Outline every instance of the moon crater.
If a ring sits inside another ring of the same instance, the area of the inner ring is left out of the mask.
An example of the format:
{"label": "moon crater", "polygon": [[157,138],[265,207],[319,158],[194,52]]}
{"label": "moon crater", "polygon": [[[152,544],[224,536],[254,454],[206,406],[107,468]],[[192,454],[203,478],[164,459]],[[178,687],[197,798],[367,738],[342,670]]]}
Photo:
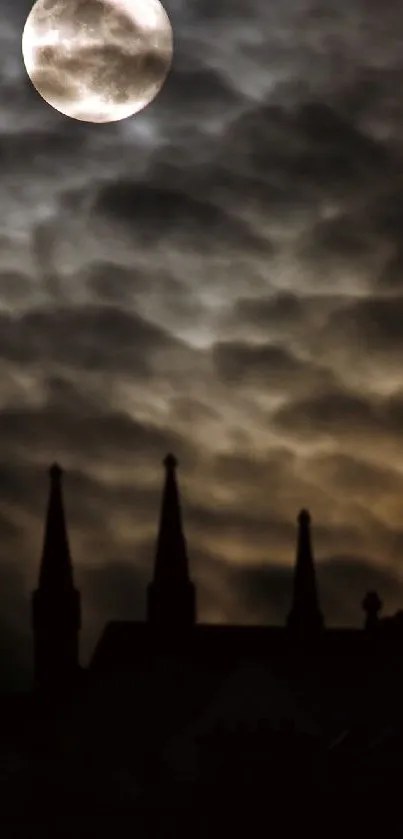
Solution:
{"label": "moon crater", "polygon": [[22,38],[22,49],[25,66],[32,83],[42,98],[60,112],[74,119],[91,122],[113,122],[135,114],[153,100],[160,90],[170,69],[173,46],[172,30],[169,19],[159,0],[66,0],[37,0],[26,20]]}

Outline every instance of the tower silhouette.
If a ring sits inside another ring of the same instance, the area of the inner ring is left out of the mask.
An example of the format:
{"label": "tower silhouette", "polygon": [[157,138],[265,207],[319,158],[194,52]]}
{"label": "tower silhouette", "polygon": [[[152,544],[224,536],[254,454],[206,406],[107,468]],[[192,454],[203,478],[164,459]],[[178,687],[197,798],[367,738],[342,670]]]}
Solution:
{"label": "tower silhouette", "polygon": [[289,627],[304,631],[317,630],[323,628],[323,617],[320,610],[317,590],[315,569],[312,548],[310,526],[311,518],[308,510],[301,510],[298,516],[298,530],[297,553],[293,584],[293,600],[287,623]]}
{"label": "tower silhouette", "polygon": [[74,585],[73,576],[63,504],[62,491],[62,469],[55,463],[50,469],[50,488],[46,519],[43,550],[40,568],[38,587],[32,597],[32,625],[34,636],[34,687],[42,691],[62,691],[74,686],[79,672],[79,658],[78,639],[81,622],[80,596]]}
{"label": "tower silhouette", "polygon": [[382,603],[377,592],[370,590],[365,596],[362,602],[362,608],[366,614],[365,629],[368,630],[374,630],[377,628],[379,621],[379,614],[382,608]]}
{"label": "tower silhouette", "polygon": [[189,577],[189,569],[186,545],[182,524],[182,517],[176,475],[177,459],[169,453],[163,461],[166,471],[154,567],[154,576],[147,589],[147,618],[149,622],[168,628],[193,625],[196,620],[196,603],[195,588]]}

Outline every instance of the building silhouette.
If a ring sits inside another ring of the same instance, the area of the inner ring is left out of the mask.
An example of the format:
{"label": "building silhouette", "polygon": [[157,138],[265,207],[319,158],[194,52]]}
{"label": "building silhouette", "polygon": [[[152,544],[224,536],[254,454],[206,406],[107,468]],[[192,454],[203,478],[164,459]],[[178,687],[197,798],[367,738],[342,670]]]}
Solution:
{"label": "building silhouette", "polygon": [[[403,638],[403,612],[385,619],[380,616],[382,604],[376,592],[368,592],[363,599],[364,621],[361,629],[327,628],[320,608],[309,512],[303,509],[298,516],[296,555],[289,611],[284,626],[241,626],[202,624],[197,621],[196,590],[191,578],[191,571],[183,525],[175,456],[169,453],[164,460],[165,475],[152,578],[147,588],[147,613],[144,621],[113,621],[107,624],[85,671],[79,664],[79,633],[81,622],[80,594],[75,587],[62,494],[62,470],[57,464],[50,468],[50,488],[38,585],[32,600],[32,624],[34,644],[34,691],[44,695],[59,694],[63,697],[101,681],[108,683],[109,693],[122,677],[164,672],[167,682],[169,671],[175,672],[174,682],[178,681],[179,675],[214,681],[214,673],[222,683],[241,666],[253,662],[261,667],[270,665],[271,670],[286,674],[288,683],[291,674],[309,683],[308,669],[326,672],[326,683],[337,682],[338,691],[347,694],[335,702],[341,723],[344,710],[346,723],[353,712],[354,701],[348,690],[348,679],[352,684],[375,675],[376,665],[394,656]],[[327,697],[330,714],[332,689]],[[327,718],[322,706],[322,717]]]}
{"label": "building silhouette", "polygon": [[[303,509],[298,516],[296,554],[289,610],[284,626],[218,625],[198,623],[196,587],[193,583],[182,518],[175,457],[169,453],[164,461],[165,476],[152,579],[147,588],[147,609],[145,621],[112,621],[106,625],[87,668],[81,667],[79,657],[80,595],[75,586],[62,493],[62,468],[51,466],[49,496],[38,584],[32,598],[34,677],[32,691],[24,697],[3,697],[3,719],[8,719],[0,735],[3,752],[7,745],[58,761],[60,777],[78,779],[84,767],[91,766],[91,778],[105,766],[118,771],[120,796],[124,787],[123,775],[136,780],[142,805],[130,786],[129,803],[120,801],[119,814],[127,807],[142,809],[157,820],[146,835],[165,835],[155,813],[199,811],[199,835],[216,835],[200,813],[220,810],[226,826],[219,819],[215,824],[217,833],[229,830],[228,811],[233,812],[235,831],[244,813],[265,811],[268,784],[279,806],[286,789],[302,802],[312,784],[325,796],[343,795],[347,801],[354,773],[354,795],[372,785],[390,791],[403,734],[402,613],[382,619],[379,594],[369,591],[362,600],[363,626],[356,629],[326,627],[317,588],[310,514]],[[172,835],[189,834],[189,825],[182,814]],[[108,825],[104,796],[99,818]],[[97,774],[98,806],[102,781]],[[49,819],[50,801],[43,805]],[[69,812],[76,813],[70,797]]]}

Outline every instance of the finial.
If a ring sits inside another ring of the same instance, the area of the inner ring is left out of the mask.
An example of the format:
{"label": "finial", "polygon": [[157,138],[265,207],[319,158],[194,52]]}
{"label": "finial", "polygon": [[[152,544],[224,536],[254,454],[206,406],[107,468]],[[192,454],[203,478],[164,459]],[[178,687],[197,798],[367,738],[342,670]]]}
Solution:
{"label": "finial", "polygon": [[376,591],[369,591],[365,596],[362,602],[362,607],[369,617],[375,616],[376,617],[378,613],[382,608],[382,603]]}
{"label": "finial", "polygon": [[362,602],[362,607],[366,614],[365,627],[366,630],[373,630],[377,627],[379,619],[378,614],[382,607],[382,603],[376,591],[368,591]]}
{"label": "finial", "polygon": [[50,476],[52,480],[56,480],[60,479],[63,471],[58,463],[53,463],[49,470]]}
{"label": "finial", "polygon": [[302,509],[299,514],[298,516],[298,520],[300,523],[304,523],[309,524],[311,520],[310,512],[306,509]]}
{"label": "finial", "polygon": [[174,455],[172,453],[168,453],[170,454],[167,454],[163,462],[165,467],[170,470],[175,468],[178,464],[178,462]]}

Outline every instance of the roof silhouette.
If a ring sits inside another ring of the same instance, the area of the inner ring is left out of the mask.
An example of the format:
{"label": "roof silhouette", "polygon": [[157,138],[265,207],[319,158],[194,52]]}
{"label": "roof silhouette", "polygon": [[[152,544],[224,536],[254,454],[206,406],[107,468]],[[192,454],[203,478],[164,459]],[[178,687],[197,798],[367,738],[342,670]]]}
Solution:
{"label": "roof silhouette", "polygon": [[217,693],[207,706],[195,725],[191,727],[192,733],[199,735],[221,722],[229,727],[242,723],[253,728],[257,727],[261,721],[269,721],[274,728],[281,728],[285,719],[293,723],[298,731],[310,734],[319,734],[319,728],[310,713],[301,706],[292,690],[288,688],[274,671],[270,663],[257,660],[244,659],[240,661],[224,680]]}

